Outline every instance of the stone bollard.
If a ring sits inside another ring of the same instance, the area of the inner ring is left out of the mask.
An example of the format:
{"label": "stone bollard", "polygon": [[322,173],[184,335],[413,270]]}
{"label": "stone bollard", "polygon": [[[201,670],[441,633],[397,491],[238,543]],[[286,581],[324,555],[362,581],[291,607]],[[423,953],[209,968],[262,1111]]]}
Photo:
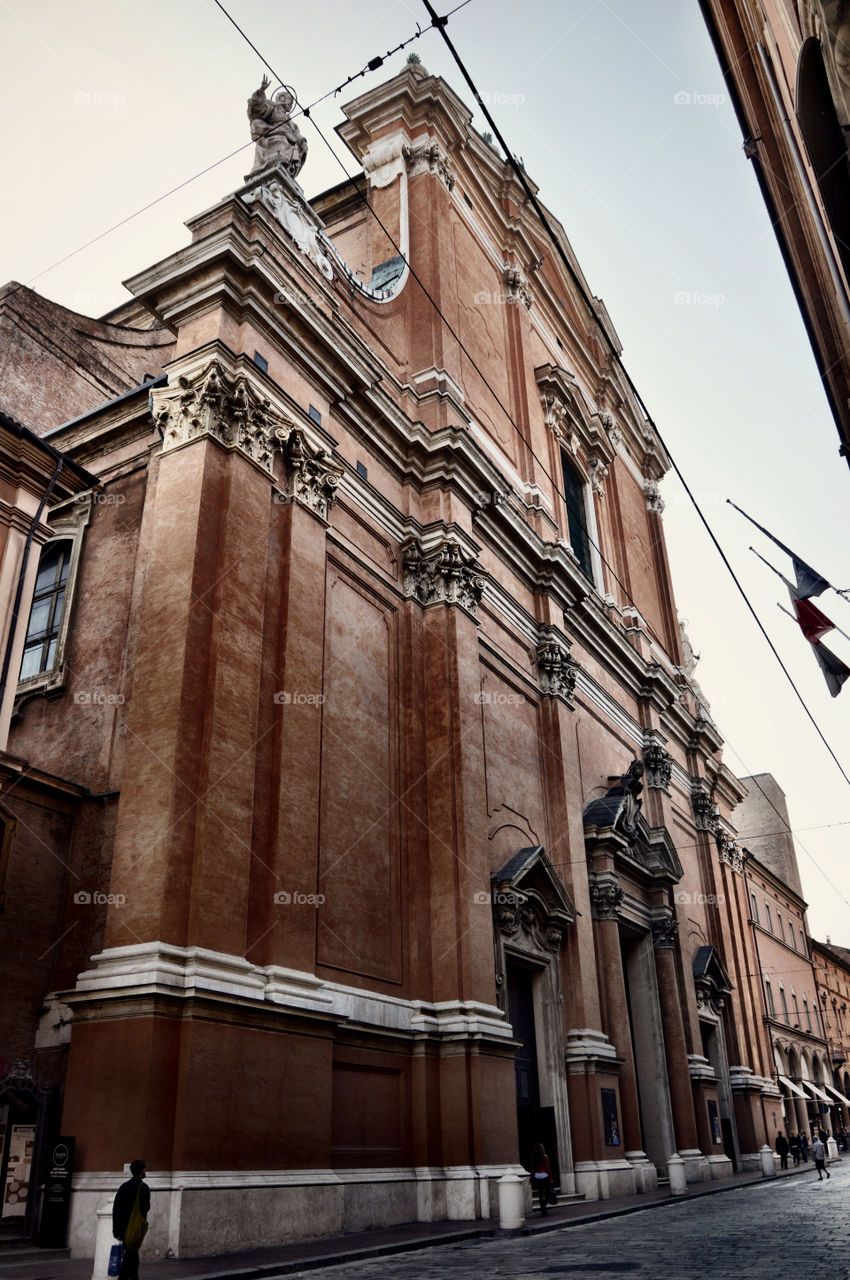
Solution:
{"label": "stone bollard", "polygon": [[524,1226],[525,1221],[524,1206],[524,1197],[525,1185],[524,1180],[515,1174],[507,1173],[499,1179],[498,1192],[500,1226],[502,1230],[509,1231],[517,1230]]}
{"label": "stone bollard", "polygon": [[759,1154],[761,1162],[762,1171],[762,1175],[766,1177],[772,1177],[776,1176],[776,1168],[774,1154],[773,1150],[766,1143],[760,1150]]}
{"label": "stone bollard", "polygon": [[839,1159],[837,1141],[831,1134],[826,1142],[827,1153],[827,1157],[830,1161]]}
{"label": "stone bollard", "polygon": [[687,1193],[687,1184],[685,1162],[679,1155],[674,1153],[669,1159],[667,1164],[671,1195],[681,1195]]}
{"label": "stone bollard", "polygon": [[112,1234],[112,1202],[100,1206],[96,1211],[97,1224],[96,1229],[95,1252],[93,1263],[92,1280],[107,1280],[109,1258],[112,1245],[116,1242]]}

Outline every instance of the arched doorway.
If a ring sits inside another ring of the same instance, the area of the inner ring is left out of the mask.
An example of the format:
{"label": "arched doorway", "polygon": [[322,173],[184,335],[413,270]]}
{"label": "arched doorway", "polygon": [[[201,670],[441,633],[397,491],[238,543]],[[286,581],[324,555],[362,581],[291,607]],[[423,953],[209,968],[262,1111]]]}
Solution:
{"label": "arched doorway", "polygon": [[39,1219],[38,1186],[56,1098],[54,1090],[40,1087],[33,1078],[27,1063],[17,1062],[0,1079],[0,1192],[2,1207],[0,1214],[0,1227],[3,1237],[14,1235],[31,1236],[36,1233]]}

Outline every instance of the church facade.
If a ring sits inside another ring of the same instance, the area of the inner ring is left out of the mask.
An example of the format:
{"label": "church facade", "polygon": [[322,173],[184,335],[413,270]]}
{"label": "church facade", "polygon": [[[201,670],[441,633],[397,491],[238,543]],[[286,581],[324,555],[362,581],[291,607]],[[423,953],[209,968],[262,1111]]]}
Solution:
{"label": "church facade", "polygon": [[[663,544],[663,448],[619,363],[612,320],[590,291],[562,229],[554,223],[568,271],[529,208],[511,167],[471,127],[471,114],[452,89],[415,65],[346,106],[340,131],[364,173],[307,204],[297,183],[297,163],[252,169],[242,189],[189,222],[191,243],[127,282],[135,300],[99,322],[75,318],[18,287],[8,304],[25,317],[47,310],[85,349],[67,359],[38,357],[34,326],[14,324],[16,378],[0,388],[9,411],[94,479],[51,510],[1,779],[6,917],[21,964],[15,1015],[2,1032],[7,1062],[27,1060],[62,1111],[31,1101],[28,1124],[77,1138],[70,1244],[78,1255],[92,1252],[95,1214],[139,1155],[154,1195],[148,1247],[180,1257],[415,1220],[496,1217],[498,1180],[545,1142],[562,1195],[604,1197],[643,1192],[678,1154],[690,1181],[756,1167],[782,1113],[766,1030],[742,939],[738,879],[744,875],[732,812],[745,791],[722,761],[722,738],[696,685]],[[23,1106],[23,1067],[0,1080],[9,1124]],[[40,865],[50,896],[34,919],[27,888]]]}

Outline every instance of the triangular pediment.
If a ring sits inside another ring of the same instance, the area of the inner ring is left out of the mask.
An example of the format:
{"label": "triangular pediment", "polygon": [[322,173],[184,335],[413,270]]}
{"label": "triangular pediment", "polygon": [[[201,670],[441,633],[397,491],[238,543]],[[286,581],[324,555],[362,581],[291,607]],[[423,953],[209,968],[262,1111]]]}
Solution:
{"label": "triangular pediment", "polygon": [[505,864],[491,875],[491,883],[494,891],[499,894],[513,894],[526,905],[534,908],[544,926],[563,927],[574,922],[577,913],[575,906],[560,876],[542,844],[521,849],[511,856]]}

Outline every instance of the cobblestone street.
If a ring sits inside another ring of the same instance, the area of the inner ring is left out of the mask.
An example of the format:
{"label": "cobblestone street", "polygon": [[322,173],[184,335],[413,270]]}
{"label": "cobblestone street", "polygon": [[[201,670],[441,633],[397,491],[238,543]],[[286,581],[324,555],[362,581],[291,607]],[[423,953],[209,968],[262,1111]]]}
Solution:
{"label": "cobblestone street", "polygon": [[548,1280],[563,1277],[614,1280],[624,1277],[663,1276],[670,1280],[760,1280],[779,1276],[816,1277],[820,1280],[847,1280],[850,1275],[850,1163],[832,1167],[830,1181],[819,1182],[815,1172],[675,1204],[668,1204],[625,1216],[576,1227],[505,1239],[486,1240],[442,1247],[303,1273],[344,1280],[447,1280],[459,1276],[504,1277],[508,1280]]}

